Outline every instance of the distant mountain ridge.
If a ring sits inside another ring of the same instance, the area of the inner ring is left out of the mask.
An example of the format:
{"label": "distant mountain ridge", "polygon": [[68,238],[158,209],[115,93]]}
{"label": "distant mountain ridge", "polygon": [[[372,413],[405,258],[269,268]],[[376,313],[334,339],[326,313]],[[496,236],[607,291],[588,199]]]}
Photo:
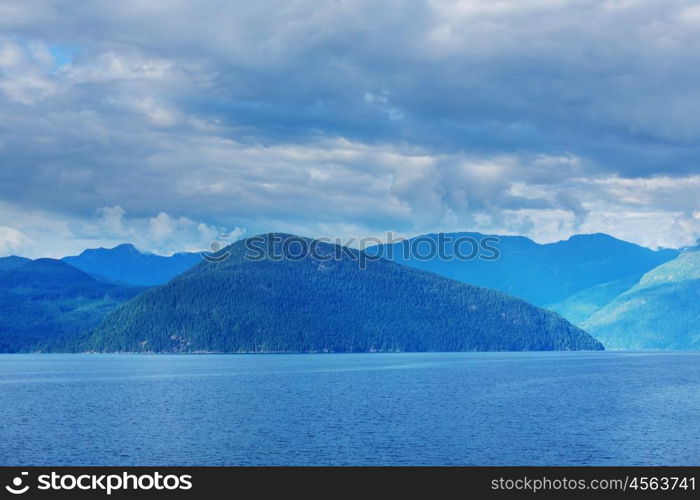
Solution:
{"label": "distant mountain ridge", "polygon": [[[522,236],[500,236],[497,246],[501,254],[496,261],[428,260],[403,259],[403,247],[414,240],[394,245],[392,260],[408,269],[426,270],[462,282],[502,291],[536,303],[559,314],[614,349],[697,349],[700,336],[696,328],[700,282],[700,248],[654,251],[601,234],[572,236],[569,240],[542,245]],[[200,255],[183,253],[167,257],[140,252],[130,243],[108,249],[89,249],[79,255],[62,259],[30,259],[14,256],[0,258],[0,351],[113,349],[96,341],[96,330],[103,317],[147,288],[133,283],[166,283],[172,279],[178,280],[203,261]],[[392,347],[362,346],[353,340],[347,347],[336,346],[332,349],[409,350],[416,348],[414,344],[392,337]],[[280,298],[278,309],[251,302],[254,311],[266,310],[265,315],[285,317],[287,304]],[[337,285],[349,280],[348,290],[355,290],[359,276],[343,267]],[[478,233],[448,233],[454,239],[465,235],[477,240],[489,236]],[[241,317],[249,317],[244,303],[233,303]],[[312,276],[304,264],[294,271],[306,279]],[[339,303],[343,300],[329,282],[324,284]],[[444,346],[432,339],[434,349],[453,349],[456,342]],[[281,276],[290,287],[298,286],[285,273],[292,269],[285,269]],[[461,344],[464,349],[481,349],[482,337],[473,345]],[[385,252],[387,248],[381,246],[368,249],[370,255]],[[256,282],[255,272],[243,266],[250,282]],[[190,350],[192,346],[166,346],[164,350]],[[334,312],[345,318],[353,316],[348,309]],[[245,351],[260,348],[246,344],[236,348]],[[399,281],[404,286],[416,286],[402,276]],[[271,270],[262,264],[261,269],[266,280]],[[308,305],[306,314],[311,314],[317,301]],[[228,339],[221,342],[226,349],[232,348]],[[377,294],[376,304],[386,298]],[[102,324],[99,331],[103,333],[109,328]],[[303,304],[302,297],[295,297],[296,303]],[[437,233],[423,237],[437,239]],[[269,283],[270,290],[275,290],[275,283]],[[354,315],[361,315],[360,309],[355,309]],[[215,282],[222,276],[212,275]],[[449,314],[438,306],[430,306]]]}
{"label": "distant mountain ridge", "polygon": [[583,327],[605,343],[606,347],[614,349],[661,349],[696,350],[700,348],[700,250],[695,249],[681,253],[677,258],[662,265],[645,274],[637,284],[617,297],[582,323]]}
{"label": "distant mountain ridge", "polygon": [[132,245],[127,243],[108,249],[104,248],[90,249],[83,251],[79,256],[63,257],[63,261],[83,271],[124,283],[135,285],[148,286],[159,285],[164,283],[201,261],[201,256],[197,253],[176,253],[169,257],[141,252]]}
{"label": "distant mountain ridge", "polygon": [[142,292],[144,288],[101,283],[89,275],[59,260],[49,259],[38,259],[0,272],[0,352],[21,352],[41,350],[73,350],[78,337],[96,326],[109,310]]}
{"label": "distant mountain ridge", "polygon": [[643,276],[639,274],[634,274],[611,282],[595,285],[578,292],[558,303],[547,305],[546,308],[558,313],[571,322],[579,326],[589,318],[616,298],[636,285]]}
{"label": "distant mountain ridge", "polygon": [[31,261],[30,259],[16,256],[12,255],[14,256],[9,256],[0,258],[0,271],[12,269],[19,267]]}
{"label": "distant mountain ridge", "polygon": [[[141,351],[152,352],[323,352],[517,350],[554,350],[603,349],[595,339],[555,314],[499,292],[473,286],[383,260],[367,262],[367,269],[360,270],[356,261],[344,254],[340,259],[320,260],[311,257],[252,260],[246,259],[246,241],[239,241],[228,247],[231,257],[220,263],[202,262],[164,285],[145,292],[109,314],[83,348],[103,352]],[[262,236],[280,255],[284,253],[284,245],[270,234]],[[322,255],[337,255],[335,245],[319,243],[317,248]],[[346,249],[351,255],[358,256],[358,250]],[[276,235],[284,240],[292,235]]]}
{"label": "distant mountain ridge", "polygon": [[[631,275],[640,275],[678,256],[678,250],[665,249],[656,251],[597,232],[589,235],[575,235],[567,240],[554,243],[540,244],[521,236],[494,236],[500,241],[494,245],[500,250],[500,257],[496,260],[475,259],[467,261],[455,259],[442,260],[438,258],[423,260],[414,257],[404,258],[405,247],[411,245],[416,238],[426,238],[437,242],[439,234],[429,234],[391,245],[391,261],[432,272],[463,282],[494,289],[522,298],[536,305],[545,307],[562,301],[576,293],[591,287],[621,279]],[[469,237],[478,241],[488,236],[480,233],[445,233],[454,240],[460,237]],[[381,245],[367,250],[374,254],[389,256],[388,246]]]}

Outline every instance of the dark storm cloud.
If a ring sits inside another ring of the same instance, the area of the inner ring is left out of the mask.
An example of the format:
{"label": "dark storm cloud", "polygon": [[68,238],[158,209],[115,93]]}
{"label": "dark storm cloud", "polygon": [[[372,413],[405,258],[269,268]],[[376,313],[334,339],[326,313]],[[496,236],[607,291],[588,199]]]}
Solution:
{"label": "dark storm cloud", "polygon": [[[81,236],[104,207],[119,207],[134,224],[147,224],[160,213],[220,227],[240,226],[256,230],[284,226],[306,231],[377,231],[393,228],[411,232],[444,227],[508,231],[528,230],[535,238],[557,238],[575,230],[605,230],[651,244],[683,244],[698,237],[697,177],[700,141],[700,8],[691,2],[561,0],[389,2],[227,2],[96,1],[83,3],[26,1],[4,1],[0,9],[0,197],[8,215],[32,209],[45,218],[71,219],[66,238]],[[36,227],[6,215],[0,225],[31,236]],[[650,217],[674,231],[635,235]]]}

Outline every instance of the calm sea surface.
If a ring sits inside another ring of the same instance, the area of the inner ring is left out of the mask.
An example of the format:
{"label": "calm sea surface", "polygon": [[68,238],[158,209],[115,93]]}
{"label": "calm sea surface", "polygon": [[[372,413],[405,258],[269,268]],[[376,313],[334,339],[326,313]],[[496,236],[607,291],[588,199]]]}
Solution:
{"label": "calm sea surface", "polygon": [[0,355],[0,465],[131,465],[346,464],[607,465],[700,465],[700,353],[507,353],[262,355]]}

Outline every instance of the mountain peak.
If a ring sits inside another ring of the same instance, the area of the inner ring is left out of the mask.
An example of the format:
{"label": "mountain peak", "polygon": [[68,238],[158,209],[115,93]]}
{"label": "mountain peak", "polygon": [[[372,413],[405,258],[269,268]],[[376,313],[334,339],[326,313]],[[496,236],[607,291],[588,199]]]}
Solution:
{"label": "mountain peak", "polygon": [[612,349],[662,349],[697,350],[700,346],[700,339],[698,335],[697,320],[699,314],[698,299],[700,292],[700,253],[687,250],[674,259],[658,266],[645,274],[636,285],[618,296],[585,320],[581,325]]}
{"label": "mountain peak", "polygon": [[[523,237],[498,236],[498,241],[490,245],[498,249],[497,259],[481,259],[484,253],[475,252],[472,259],[453,259],[440,257],[440,252],[433,252],[433,256],[428,258],[399,251],[387,252],[383,255],[402,264],[439,274],[460,281],[509,293],[541,306],[557,303],[578,292],[593,286],[618,280],[631,275],[640,275],[675,257],[677,252],[673,250],[660,252],[618,239],[605,233],[573,235],[567,240],[544,244],[540,244]],[[452,233],[451,234],[473,235],[476,233]]]}
{"label": "mountain peak", "polygon": [[112,248],[111,250],[116,251],[121,251],[136,252],[141,253],[133,244],[129,243],[122,243]]}
{"label": "mountain peak", "polygon": [[31,261],[30,259],[13,255],[5,257],[0,257],[0,271],[12,269],[19,267]]}
{"label": "mountain peak", "polygon": [[692,280],[700,280],[700,251],[694,250],[690,250],[681,253],[678,257],[651,270],[642,277],[637,287],[638,289],[652,287],[661,284],[669,284]]}
{"label": "mountain peak", "polygon": [[96,281],[90,275],[60,260],[48,258],[42,258],[30,261],[18,267],[6,271],[2,274],[3,278],[11,282],[24,283],[28,285],[33,283],[44,284],[47,288],[56,283],[63,282],[78,282],[91,283]]}
{"label": "mountain peak", "polygon": [[148,286],[162,284],[201,261],[200,255],[196,253],[179,253],[168,257],[139,251],[132,243],[123,243],[112,248],[100,248],[84,250],[80,255],[64,257],[63,261],[89,274],[99,275],[123,283]]}
{"label": "mountain peak", "polygon": [[84,250],[80,255],[88,255],[96,253],[103,253],[132,254],[142,254],[133,244],[129,243],[122,243],[111,248],[101,247],[89,249]]}
{"label": "mountain peak", "polygon": [[59,270],[68,271],[76,271],[82,273],[81,271],[60,260],[49,258],[40,258],[26,263],[18,269],[22,270],[45,271],[55,271]]}
{"label": "mountain peak", "polygon": [[[150,351],[159,352],[202,351],[225,352],[357,352],[512,350],[552,350],[603,349],[597,341],[559,316],[507,295],[405,267],[383,259],[368,261],[363,269],[347,255],[321,264],[313,258],[275,259],[247,259],[237,251],[221,264],[204,264],[137,298],[127,306],[108,315],[89,343],[88,349],[102,351]],[[315,241],[284,233],[261,234],[261,242],[286,240]],[[323,249],[331,244],[319,242]]]}
{"label": "mountain peak", "polygon": [[618,239],[606,233],[598,232],[594,233],[583,233],[571,235],[568,240],[585,239],[595,239],[614,240],[618,240]]}
{"label": "mountain peak", "polygon": [[591,243],[600,244],[607,243],[631,245],[636,245],[632,243],[622,240],[605,233],[598,232],[596,233],[574,234],[568,238],[565,242],[576,243]]}

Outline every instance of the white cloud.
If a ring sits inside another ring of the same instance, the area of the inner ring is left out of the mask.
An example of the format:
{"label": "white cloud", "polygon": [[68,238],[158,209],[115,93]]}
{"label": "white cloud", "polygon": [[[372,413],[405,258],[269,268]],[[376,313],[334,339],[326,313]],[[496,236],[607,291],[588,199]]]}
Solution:
{"label": "white cloud", "polygon": [[175,224],[167,213],[161,212],[156,217],[149,219],[149,238],[156,241],[161,241],[171,237],[175,230]]}
{"label": "white cloud", "polygon": [[[78,11],[66,2],[6,1],[0,7],[0,203],[13,207],[12,216],[0,214],[0,224],[21,232],[37,243],[32,254],[71,252],[79,245],[131,240],[145,248],[165,252],[206,244],[227,227],[244,227],[252,232],[285,229],[312,235],[334,232],[376,234],[389,228],[406,234],[442,229],[523,232],[541,241],[563,238],[576,231],[604,231],[651,245],[682,245],[700,236],[696,221],[700,124],[700,43],[697,36],[697,8],[687,2],[524,0],[516,2],[481,0],[411,2],[403,4],[367,2],[279,2],[272,0],[245,4],[210,0],[167,4],[126,0],[116,13],[111,2],[96,0]],[[56,49],[73,54],[67,63],[56,56]]]}
{"label": "white cloud", "polygon": [[107,233],[119,237],[128,236],[128,232],[125,228],[124,223],[124,216],[126,212],[121,206],[116,205],[112,207],[104,207],[98,210],[98,212],[102,218],[101,222]]}
{"label": "white cloud", "polygon": [[163,212],[151,217],[130,217],[121,206],[105,207],[95,212],[92,217],[77,217],[36,210],[27,213],[21,207],[0,202],[0,256],[15,254],[32,258],[45,257],[59,258],[77,254],[87,248],[112,247],[125,242],[132,243],[141,250],[167,255],[182,251],[196,252],[208,249],[211,241],[218,239],[221,234],[228,234],[228,243],[237,240],[247,231],[237,226],[229,232],[225,227],[217,227],[183,217],[175,217]]}
{"label": "white cloud", "polygon": [[0,226],[0,256],[9,255],[25,251],[28,247],[34,243],[32,240],[21,232],[11,227]]}

